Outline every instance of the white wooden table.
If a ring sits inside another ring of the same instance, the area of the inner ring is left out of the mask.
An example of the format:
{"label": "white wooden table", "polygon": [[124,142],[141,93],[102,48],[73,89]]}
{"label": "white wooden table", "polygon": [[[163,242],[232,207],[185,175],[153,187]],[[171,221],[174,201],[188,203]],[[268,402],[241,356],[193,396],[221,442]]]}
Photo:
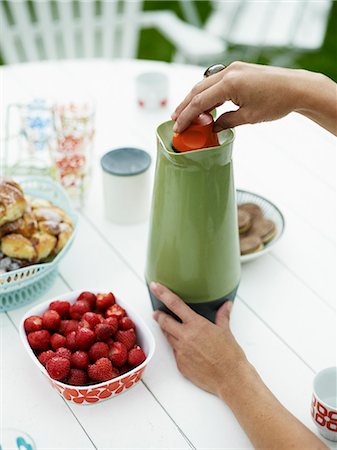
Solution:
{"label": "white wooden table", "polygon": [[[1,426],[18,428],[33,436],[39,449],[187,449],[192,448],[241,449],[252,448],[251,444],[228,407],[215,397],[197,388],[181,376],[177,369],[171,349],[152,318],[152,311],[143,276],[148,225],[126,226],[113,225],[104,219],[99,157],[110,148],[130,145],[144,148],[155,158],[155,126],[168,118],[175,105],[202,76],[203,68],[152,62],[128,61],[88,60],[84,61],[50,62],[9,66],[1,69],[2,89],[2,113],[8,103],[35,96],[57,97],[68,92],[81,91],[93,97],[97,105],[96,140],[93,167],[93,179],[86,206],[81,214],[78,234],[73,246],[62,263],[57,280],[43,300],[70,290],[94,287],[111,290],[129,302],[139,311],[154,333],[157,345],[156,353],[141,382],[127,394],[98,404],[86,406],[68,404],[49,385],[33,364],[21,345],[17,329],[21,317],[32,305],[1,315]],[[238,127],[234,151],[236,186],[262,194],[276,203],[285,215],[286,231],[278,246],[269,254],[243,267],[242,278],[231,320],[232,331],[269,388],[292,413],[316,433],[310,414],[311,387],[314,374],[324,368],[336,364],[335,283],[335,176],[336,140],[315,124],[296,114],[292,114],[278,122]],[[137,108],[134,91],[135,74],[148,70],[164,70],[170,78],[170,100],[168,108],[156,113],[146,113]]]}

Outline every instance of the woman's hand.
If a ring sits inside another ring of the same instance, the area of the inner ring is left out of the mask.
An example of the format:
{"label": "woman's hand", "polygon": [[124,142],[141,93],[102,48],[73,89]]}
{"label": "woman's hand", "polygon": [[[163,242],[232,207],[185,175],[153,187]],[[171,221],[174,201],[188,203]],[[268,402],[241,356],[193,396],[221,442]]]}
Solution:
{"label": "woman's hand", "polygon": [[224,113],[217,119],[214,129],[214,132],[244,124],[250,124],[278,119],[293,111],[296,111],[315,121],[336,135],[337,110],[336,105],[337,95],[336,84],[331,80],[323,75],[303,70],[288,69],[238,62],[234,62],[223,70],[203,80],[196,85],[172,114],[172,119],[176,121],[174,128],[174,132],[182,132],[199,114],[222,104],[227,101],[231,101],[238,106],[238,110]]}
{"label": "woman's hand", "polygon": [[182,374],[199,387],[218,396],[228,404],[253,444],[254,448],[273,450],[300,450],[307,449],[328,450],[325,444],[283,407],[264,384],[255,370],[250,364],[229,329],[229,316],[231,302],[227,301],[218,311],[215,325],[197,314],[177,296],[168,289],[158,283],[151,283],[150,288],[156,298],[181,319],[182,323],[161,311],[155,311],[154,316],[162,329],[173,349],[178,367]]}
{"label": "woman's hand", "polygon": [[160,311],[154,312],[154,317],[162,329],[174,351],[178,369],[184,376],[203,389],[219,396],[230,391],[231,384],[237,383],[238,372],[244,370],[249,364],[242,350],[231,333],[229,326],[229,316],[232,302],[228,301],[217,312],[216,325],[196,313],[177,296],[165,287],[157,283],[151,283],[151,292],[169,309],[181,319],[181,324],[172,317]]}

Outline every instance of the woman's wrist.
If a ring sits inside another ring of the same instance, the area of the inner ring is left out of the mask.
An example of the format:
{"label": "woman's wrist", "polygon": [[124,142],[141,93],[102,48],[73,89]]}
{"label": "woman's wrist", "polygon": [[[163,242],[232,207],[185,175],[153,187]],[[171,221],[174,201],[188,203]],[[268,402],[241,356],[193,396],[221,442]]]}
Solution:
{"label": "woman's wrist", "polygon": [[227,370],[219,385],[217,394],[232,410],[236,403],[238,403],[246,391],[250,390],[252,385],[261,382],[261,380],[254,367],[246,359],[238,362],[234,369],[233,368],[229,374]]}
{"label": "woman's wrist", "polygon": [[320,94],[322,90],[322,85],[327,79],[323,74],[315,73],[300,69],[291,71],[294,73],[294,76],[291,84],[293,88],[292,92],[294,103],[294,112],[303,113],[305,112],[316,111],[319,107],[321,100]]}
{"label": "woman's wrist", "polygon": [[329,78],[323,74],[310,72],[303,70],[299,70],[299,76],[296,82],[297,84],[297,102],[294,111],[299,113],[314,121],[335,135],[337,134],[337,91],[336,84]]}

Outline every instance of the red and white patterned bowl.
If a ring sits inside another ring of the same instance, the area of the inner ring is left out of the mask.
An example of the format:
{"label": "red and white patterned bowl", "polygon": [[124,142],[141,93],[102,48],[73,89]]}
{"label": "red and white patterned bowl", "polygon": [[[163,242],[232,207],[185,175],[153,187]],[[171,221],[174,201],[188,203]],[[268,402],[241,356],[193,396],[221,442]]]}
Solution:
{"label": "red and white patterned bowl", "polygon": [[[155,346],[154,338],[151,332],[140,316],[127,304],[123,301],[117,298],[117,303],[121,305],[127,312],[136,325],[137,337],[137,341],[144,351],[147,357],[143,363],[124,374],[111,380],[88,386],[71,386],[51,378],[45,368],[39,361],[32,350],[28,342],[24,327],[24,320],[28,317],[34,315],[41,315],[48,309],[49,305],[52,301],[59,300],[69,301],[71,304],[75,302],[77,298],[85,289],[83,289],[55,297],[34,307],[25,314],[21,321],[19,330],[21,339],[25,348],[33,361],[39,369],[46,377],[54,388],[67,400],[79,404],[89,404],[98,402],[115,396],[129,389],[139,382],[146,367],[154,354]],[[96,293],[105,291],[93,290],[87,289],[88,291]]]}

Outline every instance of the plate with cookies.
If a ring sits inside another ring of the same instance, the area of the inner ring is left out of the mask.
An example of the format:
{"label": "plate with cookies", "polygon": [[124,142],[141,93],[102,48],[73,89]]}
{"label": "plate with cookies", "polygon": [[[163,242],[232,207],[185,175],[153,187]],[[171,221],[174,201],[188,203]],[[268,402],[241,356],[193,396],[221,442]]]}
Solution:
{"label": "plate with cookies", "polygon": [[255,259],[271,250],[279,240],[283,234],[285,227],[285,220],[283,215],[279,209],[270,201],[259,195],[251,192],[237,189],[238,223],[240,243],[241,264]]}
{"label": "plate with cookies", "polygon": [[16,308],[35,299],[39,295],[48,288],[56,276],[58,264],[70,247],[76,233],[77,216],[72,207],[67,195],[60,185],[47,177],[26,177],[18,180],[6,179],[0,179],[0,312]]}

